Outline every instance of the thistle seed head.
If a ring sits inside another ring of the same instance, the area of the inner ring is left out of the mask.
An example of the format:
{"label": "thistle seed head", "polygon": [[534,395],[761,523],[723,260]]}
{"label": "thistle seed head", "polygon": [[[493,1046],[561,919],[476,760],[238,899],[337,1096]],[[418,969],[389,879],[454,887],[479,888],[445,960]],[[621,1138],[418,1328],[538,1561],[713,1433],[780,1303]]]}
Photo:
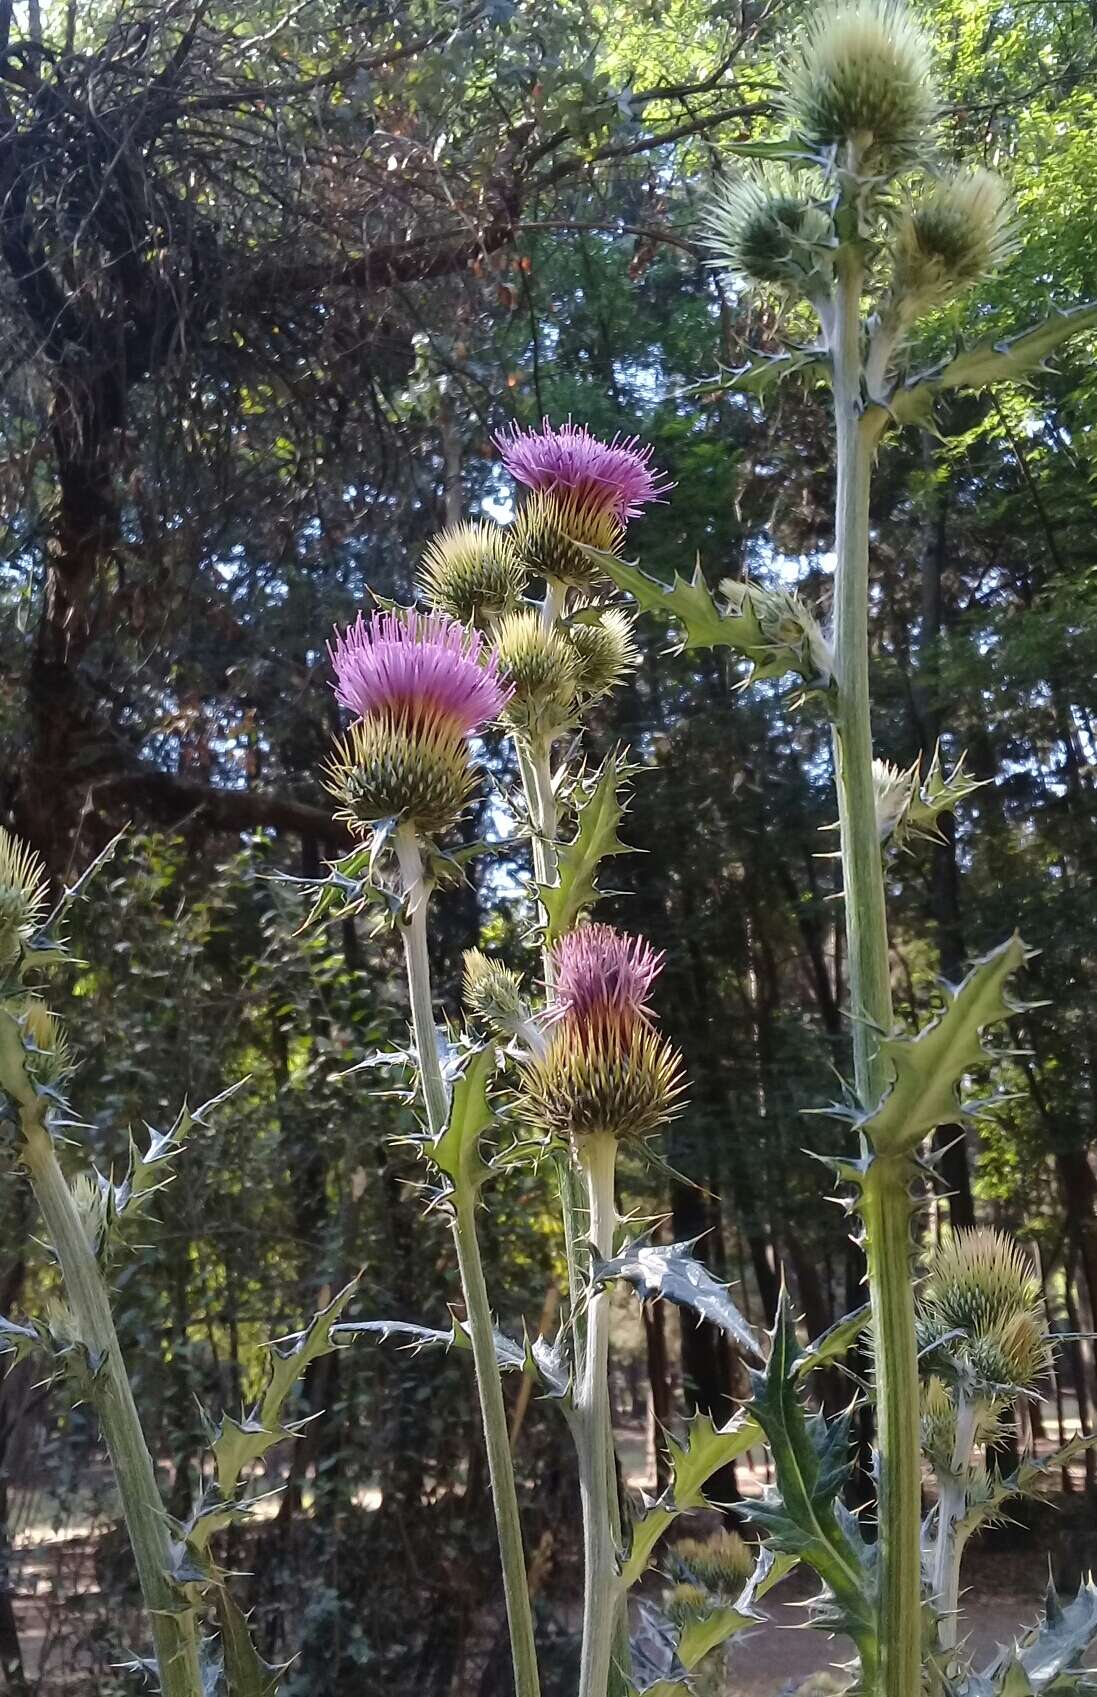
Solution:
{"label": "thistle seed head", "polygon": [[465,739],[436,724],[424,729],[405,718],[382,714],[355,723],[345,737],[337,742],[323,772],[325,787],[340,803],[336,816],[361,838],[377,823],[390,819],[412,825],[422,834],[435,837],[451,827],[467,805],[476,787],[476,774]]}
{"label": "thistle seed head", "polygon": [[502,674],[512,693],[504,716],[510,724],[527,735],[555,737],[569,724],[576,704],[578,667],[575,652],[564,633],[543,622],[537,610],[523,609],[506,615],[496,626],[495,639]]}
{"label": "thistle seed head", "polygon": [[459,523],[444,530],[426,546],[417,579],[422,595],[433,607],[463,624],[485,626],[494,618],[518,608],[526,585],[526,570],[507,531],[483,521]]}
{"label": "thistle seed head", "polygon": [[575,621],[568,628],[567,637],[576,660],[577,687],[580,695],[588,700],[596,700],[610,693],[639,663],[639,652],[633,635],[634,619],[620,609],[611,608],[604,611],[592,622]]}
{"label": "thistle seed head", "polygon": [[45,869],[38,855],[17,837],[0,826],[0,969],[10,966],[18,959],[22,946],[29,942],[45,915],[47,904],[47,879]]}
{"label": "thistle seed head", "polygon": [[827,0],[809,20],[786,65],[782,104],[793,132],[818,153],[853,145],[860,170],[877,175],[889,174],[917,160],[929,141],[941,107],[932,81],[932,57],[929,41],[902,0]]}
{"label": "thistle seed head", "polygon": [[524,998],[518,976],[500,962],[488,956],[478,949],[470,949],[464,953],[463,998],[470,1015],[479,1020],[490,1029],[502,1035],[514,1035],[529,1019],[529,1010]]}
{"label": "thistle seed head", "polygon": [[1011,199],[1004,181],[994,173],[980,168],[939,178],[908,206],[898,222],[892,244],[893,266],[892,292],[925,307],[945,303],[998,270],[1017,249],[1018,240]]}
{"label": "thistle seed head", "polygon": [[799,180],[784,168],[755,166],[718,182],[708,203],[702,223],[702,239],[711,256],[711,264],[726,266],[739,276],[756,283],[779,286],[802,282],[815,266],[819,249],[832,241],[829,215],[810,201]]}

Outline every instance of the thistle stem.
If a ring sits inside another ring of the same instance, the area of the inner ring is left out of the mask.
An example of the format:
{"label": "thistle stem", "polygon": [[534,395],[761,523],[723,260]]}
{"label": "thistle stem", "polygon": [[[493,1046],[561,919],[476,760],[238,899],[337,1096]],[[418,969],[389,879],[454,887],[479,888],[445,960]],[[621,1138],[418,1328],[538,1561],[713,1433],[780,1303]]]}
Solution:
{"label": "thistle stem", "polygon": [[41,1117],[41,1103],[21,1103],[25,1141],[22,1156],[64,1277],[65,1294],[80,1340],[93,1358],[102,1360],[91,1391],[113,1467],[143,1597],[150,1624],[163,1697],[202,1697],[203,1685],[196,1616],[169,1579],[172,1563],[169,1526],[113,1321],[108,1287],[55,1151],[53,1140]]}
{"label": "thistle stem", "polygon": [[[610,1509],[610,1488],[616,1494],[616,1482],[611,1478],[612,1424],[608,1379],[610,1292],[605,1288],[591,1293],[588,1306],[586,1357],[576,1393],[574,1423],[579,1466],[584,1550],[583,1636],[580,1669],[579,1697],[607,1697],[614,1643],[620,1628],[621,1602],[624,1592],[617,1564],[617,1548]],[[616,1138],[605,1132],[584,1138],[577,1158],[587,1189],[590,1243],[602,1260],[611,1258],[616,1217],[614,1187],[617,1150]]]}
{"label": "thistle stem", "polygon": [[[864,268],[855,242],[839,254],[832,341],[837,460],[836,565],[834,593],[834,658],[837,695],[834,742],[857,1093],[865,1109],[876,1105],[888,1084],[888,1070],[878,1037],[892,1025],[888,937],[882,859],[875,818],[868,650],[869,570],[868,544],[871,461],[876,435],[862,408],[861,294]],[[871,1159],[866,1175],[863,1203],[875,1349],[875,1380],[880,1468],[879,1697],[909,1697],[920,1689],[920,1480],[919,1388],[910,1257],[912,1158],[906,1154]]]}
{"label": "thistle stem", "polygon": [[[539,1697],[539,1681],[532,1612],[506,1411],[495,1347],[493,1322],[476,1227],[477,1183],[471,1174],[459,1175],[452,1196],[452,1227],[472,1349],[499,1546],[515,1683],[515,1697]],[[410,896],[411,910],[403,932],[414,1038],[428,1127],[435,1138],[444,1130],[449,1114],[449,1094],[442,1071],[434,1016],[427,934],[427,900],[422,853],[414,832],[402,826],[396,833],[395,844],[405,894]]]}
{"label": "thistle stem", "polygon": [[959,1390],[957,1394],[955,1438],[949,1471],[939,1479],[936,1536],[934,1550],[933,1591],[939,1615],[938,1632],[941,1649],[954,1649],[958,1636],[958,1608],[960,1569],[966,1538],[958,1528],[966,1510],[972,1450],[978,1418],[978,1403]]}

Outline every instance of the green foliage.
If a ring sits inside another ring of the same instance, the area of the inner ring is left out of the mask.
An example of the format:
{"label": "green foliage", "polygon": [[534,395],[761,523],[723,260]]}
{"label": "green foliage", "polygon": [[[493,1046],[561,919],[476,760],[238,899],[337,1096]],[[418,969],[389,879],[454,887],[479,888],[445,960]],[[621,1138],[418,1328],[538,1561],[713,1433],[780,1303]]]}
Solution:
{"label": "green foliage", "polygon": [[616,832],[625,811],[620,792],[629,771],[620,755],[609,755],[588,784],[580,783],[572,802],[578,819],[574,838],[557,846],[556,878],[552,884],[537,884],[537,894],[546,914],[545,943],[552,944],[573,927],[579,915],[602,895],[597,880],[602,860],[630,852]]}
{"label": "green foliage", "polygon": [[1016,935],[976,964],[958,987],[945,987],[946,1005],[942,1013],[913,1037],[881,1037],[881,1045],[893,1074],[892,1085],[876,1109],[847,1116],[882,1154],[916,1147],[930,1131],[974,1109],[960,1100],[959,1086],[970,1071],[985,1064],[988,1054],[981,1037],[987,1026],[1013,1017],[1024,1008],[1005,997],[1004,984],[1026,961],[1028,951]]}

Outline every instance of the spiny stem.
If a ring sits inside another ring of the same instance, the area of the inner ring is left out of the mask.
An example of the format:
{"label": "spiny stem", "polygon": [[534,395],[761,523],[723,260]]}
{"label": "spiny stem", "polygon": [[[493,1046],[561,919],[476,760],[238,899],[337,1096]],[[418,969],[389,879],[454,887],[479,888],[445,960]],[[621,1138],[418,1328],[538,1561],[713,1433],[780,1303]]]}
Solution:
{"label": "spiny stem", "polygon": [[[869,495],[874,432],[863,414],[861,297],[864,265],[855,240],[840,252],[832,333],[837,460],[836,565],[834,596],[834,649],[837,696],[834,742],[857,1093],[866,1109],[876,1105],[888,1084],[887,1062],[880,1050],[879,1033],[891,1030],[892,1014],[886,907],[881,850],[876,826],[869,682]],[[880,1697],[910,1697],[920,1689],[920,1477],[919,1387],[910,1260],[911,1158],[907,1155],[870,1162],[865,1195],[866,1243],[875,1346],[875,1381],[880,1462],[879,1510],[881,1579],[879,1593]]]}
{"label": "spiny stem", "polygon": [[[613,1648],[619,1625],[623,1589],[617,1567],[617,1553],[610,1512],[611,1458],[613,1452],[608,1377],[610,1292],[605,1288],[591,1294],[588,1307],[586,1360],[576,1393],[574,1424],[579,1463],[584,1547],[584,1605],[579,1697],[606,1697],[610,1676]],[[600,1133],[585,1138],[577,1156],[587,1189],[590,1243],[602,1259],[611,1258],[616,1217],[614,1190],[617,1144],[612,1134]]]}
{"label": "spiny stem", "polygon": [[944,1650],[955,1647],[958,1636],[958,1607],[960,1568],[966,1539],[959,1531],[958,1525],[966,1510],[972,1451],[979,1411],[978,1402],[957,1390],[955,1437],[950,1469],[939,1481],[936,1536],[934,1550],[933,1591],[939,1615],[939,1643]]}
{"label": "spiny stem", "polygon": [[[471,1174],[459,1175],[452,1196],[452,1226],[472,1348],[497,1531],[511,1644],[516,1697],[539,1697],[539,1680],[533,1622],[506,1411],[494,1340],[494,1327],[476,1228],[477,1183]],[[414,831],[404,826],[396,832],[395,845],[405,894],[410,897],[411,910],[403,932],[414,1038],[428,1126],[436,1138],[444,1130],[449,1114],[449,1094],[442,1071],[434,1015],[426,925],[427,901],[422,853]]]}
{"label": "spiny stem", "polygon": [[65,1296],[82,1343],[94,1357],[103,1358],[91,1392],[111,1460],[151,1629],[163,1697],[202,1697],[203,1685],[195,1610],[188,1608],[169,1578],[172,1561],[169,1527],[114,1325],[107,1285],[85,1226],[58,1161],[51,1135],[41,1119],[40,1104],[21,1104],[25,1141],[22,1156],[64,1277]]}

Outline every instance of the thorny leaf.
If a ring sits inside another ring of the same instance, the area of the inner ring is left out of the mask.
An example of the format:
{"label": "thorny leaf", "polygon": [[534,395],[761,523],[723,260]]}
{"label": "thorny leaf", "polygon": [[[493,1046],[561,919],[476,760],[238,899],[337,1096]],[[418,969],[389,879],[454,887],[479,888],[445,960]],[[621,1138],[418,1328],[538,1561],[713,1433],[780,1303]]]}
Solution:
{"label": "thorny leaf", "polygon": [[689,1309],[718,1327],[741,1349],[756,1360],[762,1359],[759,1342],[754,1332],[728,1295],[728,1286],[719,1280],[697,1259],[690,1254],[694,1241],[665,1245],[639,1242],[628,1246],[621,1254],[611,1260],[595,1262],[592,1271],[595,1284],[601,1284],[620,1278],[632,1284],[643,1301],[660,1296]]}
{"label": "thorny leaf", "polygon": [[601,893],[596,882],[601,860],[630,851],[616,833],[624,812],[619,793],[625,774],[623,761],[618,754],[610,754],[602,765],[586,797],[578,805],[578,823],[574,839],[557,847],[557,877],[552,885],[538,884],[537,894],[547,917],[545,941],[549,946],[571,930],[580,914],[597,901]]}

